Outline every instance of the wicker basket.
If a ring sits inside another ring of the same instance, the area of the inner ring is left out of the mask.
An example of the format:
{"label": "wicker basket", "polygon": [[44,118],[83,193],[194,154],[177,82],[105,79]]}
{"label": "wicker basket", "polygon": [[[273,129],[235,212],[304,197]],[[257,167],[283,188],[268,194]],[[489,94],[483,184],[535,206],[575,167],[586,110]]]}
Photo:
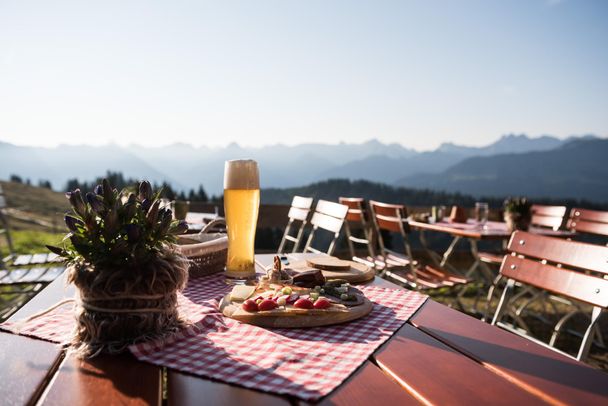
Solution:
{"label": "wicker basket", "polygon": [[189,270],[190,278],[196,278],[212,274],[223,271],[226,265],[227,257],[228,240],[226,233],[208,233],[209,230],[221,225],[225,225],[224,220],[214,220],[206,225],[200,233],[186,236],[182,236],[177,240],[181,251],[191,262]]}

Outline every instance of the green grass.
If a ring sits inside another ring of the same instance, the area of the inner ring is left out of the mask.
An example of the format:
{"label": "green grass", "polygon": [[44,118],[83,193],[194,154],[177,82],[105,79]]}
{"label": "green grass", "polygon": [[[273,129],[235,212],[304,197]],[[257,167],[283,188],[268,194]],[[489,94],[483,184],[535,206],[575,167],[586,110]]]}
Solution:
{"label": "green grass", "polygon": [[[45,245],[56,245],[60,243],[65,234],[61,233],[54,233],[42,231],[30,230],[15,230],[10,232],[16,254],[26,254],[44,252],[49,252]],[[9,254],[8,249],[7,242],[4,236],[0,236],[0,255],[3,257]]]}

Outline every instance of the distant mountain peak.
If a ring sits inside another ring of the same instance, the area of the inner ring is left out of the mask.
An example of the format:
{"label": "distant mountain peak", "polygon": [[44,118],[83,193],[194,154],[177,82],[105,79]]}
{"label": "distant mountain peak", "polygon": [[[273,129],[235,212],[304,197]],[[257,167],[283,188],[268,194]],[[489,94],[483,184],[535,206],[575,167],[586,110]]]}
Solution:
{"label": "distant mountain peak", "polygon": [[484,147],[471,147],[459,145],[449,142],[441,144],[437,151],[439,152],[461,154],[468,156],[477,155],[489,155],[507,153],[515,153],[533,151],[549,150],[558,147],[565,142],[553,136],[545,135],[537,137],[531,137],[525,134],[514,134],[512,133],[503,135],[496,141]]}

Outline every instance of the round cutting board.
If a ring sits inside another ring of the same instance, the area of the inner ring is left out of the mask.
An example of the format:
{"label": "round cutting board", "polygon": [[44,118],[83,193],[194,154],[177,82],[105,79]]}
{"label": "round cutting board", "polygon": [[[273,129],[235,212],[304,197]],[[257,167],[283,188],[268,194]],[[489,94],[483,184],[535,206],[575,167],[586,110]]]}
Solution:
{"label": "round cutting board", "polygon": [[348,311],[340,312],[328,312],[318,311],[314,314],[297,314],[277,315],[252,312],[247,312],[242,309],[240,303],[233,304],[230,300],[230,293],[224,297],[220,303],[220,309],[224,315],[241,322],[267,328],[301,328],[325,326],[343,323],[355,320],[366,316],[373,310],[373,303],[364,297],[364,303],[358,306],[349,307]]}
{"label": "round cutting board", "polygon": [[348,263],[349,267],[344,270],[329,270],[310,266],[308,261],[300,261],[296,262],[291,262],[286,268],[299,272],[315,269],[320,269],[326,279],[343,279],[350,283],[363,283],[374,279],[375,275],[375,270],[372,268],[360,263],[352,261],[340,261],[343,262]]}
{"label": "round cutting board", "polygon": [[347,271],[350,269],[351,265],[350,261],[341,260],[337,258],[327,256],[329,257],[317,257],[306,260],[308,266],[322,270],[335,271]]}

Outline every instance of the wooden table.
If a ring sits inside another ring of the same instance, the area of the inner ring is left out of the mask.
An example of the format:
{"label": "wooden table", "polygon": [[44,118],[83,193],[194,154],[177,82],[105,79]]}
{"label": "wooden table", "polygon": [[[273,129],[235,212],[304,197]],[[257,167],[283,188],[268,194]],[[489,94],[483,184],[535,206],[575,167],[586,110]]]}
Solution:
{"label": "wooden table", "polygon": [[[586,404],[608,404],[608,375],[550,350],[448,308],[429,299],[408,322],[404,325],[341,385],[319,403],[340,405],[481,404]],[[1,365],[0,394],[4,404],[37,403],[55,405],[75,404],[79,405],[142,404],[190,405],[209,404],[285,405],[303,403],[296,399],[264,393],[157,367],[137,360],[129,354],[118,356],[100,356],[89,361],[78,360],[56,344],[0,332],[0,359]],[[59,278],[11,318],[15,320],[38,311],[73,293],[71,289],[65,290]],[[273,255],[261,255],[256,258],[260,265],[270,265]],[[393,284],[376,277],[372,285],[396,288]],[[293,261],[304,259],[301,254],[288,257]]]}
{"label": "wooden table", "polygon": [[[428,223],[410,220],[407,221],[410,227],[420,232],[420,240],[424,249],[437,266],[442,267],[448,267],[450,270],[461,273],[448,263],[458,242],[464,238],[469,240],[471,253],[474,259],[474,264],[463,274],[468,277],[472,275],[475,271],[479,270],[482,277],[486,278],[487,282],[492,283],[496,275],[480,260],[477,241],[483,240],[506,241],[510,238],[511,234],[505,222],[488,221],[484,227],[483,227],[470,218],[466,223],[456,223],[445,220],[434,223]],[[425,231],[431,231],[443,233],[452,236],[452,240],[445,252],[441,255],[430,249],[426,240]],[[575,232],[564,230],[553,230],[548,228],[534,227],[530,227],[529,231],[538,234],[563,238],[567,238],[575,236]]]}

